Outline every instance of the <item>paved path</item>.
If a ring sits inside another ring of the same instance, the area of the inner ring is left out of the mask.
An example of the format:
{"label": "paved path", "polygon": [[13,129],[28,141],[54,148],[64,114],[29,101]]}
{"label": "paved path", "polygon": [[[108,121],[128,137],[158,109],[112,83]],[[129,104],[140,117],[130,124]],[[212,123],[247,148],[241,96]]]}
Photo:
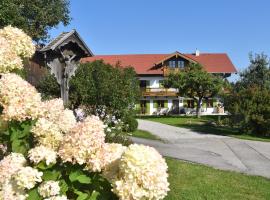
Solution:
{"label": "paved path", "polygon": [[144,144],[155,147],[161,154],[175,158],[204,164],[221,169],[237,171],[247,173],[247,174],[258,175],[270,178],[270,143],[266,142],[251,141],[247,140],[242,140],[224,136],[220,136],[195,132],[189,129],[176,127],[154,122],[143,120],[138,120],[139,124],[138,129],[149,131],[153,134],[159,136],[164,142],[137,138],[133,138],[133,142]]}

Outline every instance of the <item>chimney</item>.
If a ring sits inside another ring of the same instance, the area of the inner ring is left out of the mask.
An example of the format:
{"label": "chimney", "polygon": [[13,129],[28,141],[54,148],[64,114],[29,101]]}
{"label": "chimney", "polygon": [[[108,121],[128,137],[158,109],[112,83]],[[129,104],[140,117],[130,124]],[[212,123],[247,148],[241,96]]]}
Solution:
{"label": "chimney", "polygon": [[195,56],[199,56],[200,55],[200,51],[197,49],[196,48],[195,55]]}

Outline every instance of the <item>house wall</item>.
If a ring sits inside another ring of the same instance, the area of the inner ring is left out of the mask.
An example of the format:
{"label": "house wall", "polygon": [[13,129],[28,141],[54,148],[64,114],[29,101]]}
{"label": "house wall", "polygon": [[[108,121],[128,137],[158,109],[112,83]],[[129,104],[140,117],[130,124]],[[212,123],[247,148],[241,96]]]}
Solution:
{"label": "house wall", "polygon": [[[172,109],[174,99],[179,101],[179,110],[184,109],[186,113],[190,113],[192,112],[194,113],[197,107],[191,108],[184,107],[187,98],[169,97],[143,97],[145,98],[141,98],[141,100],[146,100],[147,102],[147,113],[145,114],[151,115],[155,114],[157,112],[157,108],[158,109],[156,104],[158,100],[164,100],[164,107],[170,109],[168,110]],[[217,107],[216,107],[219,101],[219,99],[216,99],[214,103],[213,107],[206,107],[206,105],[207,104],[203,103],[202,108],[202,115],[217,113]]]}
{"label": "house wall", "polygon": [[140,75],[139,80],[145,80],[150,81],[150,88],[159,88],[159,82],[160,80],[164,80],[164,77],[160,76],[146,77],[148,76],[141,76]]}

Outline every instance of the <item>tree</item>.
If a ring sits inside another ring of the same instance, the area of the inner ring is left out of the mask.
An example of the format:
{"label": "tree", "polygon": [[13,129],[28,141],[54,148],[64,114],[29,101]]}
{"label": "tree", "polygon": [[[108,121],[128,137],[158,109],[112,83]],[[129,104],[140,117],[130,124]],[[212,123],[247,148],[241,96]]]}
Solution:
{"label": "tree", "polygon": [[256,55],[251,54],[249,55],[250,63],[250,64],[247,69],[240,73],[240,80],[236,82],[236,88],[247,88],[257,86],[265,88],[265,87],[270,89],[270,68],[268,56],[262,53],[260,54],[254,54]]}
{"label": "tree", "polygon": [[117,111],[119,115],[123,115],[127,111],[133,111],[132,107],[137,101],[139,97],[139,86],[135,71],[132,67],[123,68],[119,66],[114,67],[101,61],[96,61],[91,63],[81,64],[76,71],[76,75],[71,79],[70,84],[70,103],[76,107],[80,105],[84,105],[89,107],[97,108],[100,106],[105,106],[113,112]]}
{"label": "tree", "polygon": [[231,124],[239,127],[241,132],[244,132],[250,134],[264,136],[270,136],[270,96],[269,92],[270,86],[270,70],[269,61],[267,56],[263,54],[255,54],[255,56],[250,54],[250,64],[248,68],[240,74],[240,80],[233,84],[232,83],[231,92],[225,96],[225,105],[228,110],[231,114]]}
{"label": "tree", "polygon": [[176,88],[179,90],[180,95],[192,98],[197,102],[197,106],[196,111],[197,117],[200,117],[201,111],[202,100],[205,98],[205,99],[213,97],[218,94],[221,90],[224,82],[221,78],[215,75],[211,74],[207,72],[198,64],[190,64],[190,66],[185,69],[185,70],[178,73],[171,73],[166,81],[165,81],[167,86],[171,87]]}
{"label": "tree", "polygon": [[69,16],[69,0],[0,0],[0,28],[10,25],[15,26],[25,31],[35,42],[44,41],[49,38],[48,32],[51,28],[56,27],[59,23],[63,23],[65,26],[68,25],[71,19]]}

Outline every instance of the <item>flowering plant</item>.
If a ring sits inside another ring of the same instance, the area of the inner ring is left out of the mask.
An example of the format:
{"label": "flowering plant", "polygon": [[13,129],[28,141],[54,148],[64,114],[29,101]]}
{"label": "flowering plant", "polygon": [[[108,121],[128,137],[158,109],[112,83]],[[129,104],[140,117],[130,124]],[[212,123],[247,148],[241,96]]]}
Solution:
{"label": "flowering plant", "polygon": [[[141,145],[132,145],[125,147],[119,144],[105,142],[105,124],[97,116],[88,116],[80,121],[76,121],[73,111],[64,108],[61,98],[48,101],[42,101],[38,92],[29,84],[16,74],[1,74],[0,83],[1,126],[0,131],[0,150],[5,156],[0,162],[0,200],[22,200],[26,199],[33,200],[57,200],[76,199],[80,200],[93,199],[107,199],[136,200],[147,199],[154,200],[163,199],[168,192],[167,167],[165,161],[155,149]],[[27,52],[32,49],[18,47],[15,52],[21,56],[28,56]],[[22,44],[17,41],[12,42],[17,45]],[[6,72],[2,69],[0,64],[0,72]],[[18,40],[25,40],[18,36]],[[2,34],[8,37],[10,34]],[[15,30],[16,34],[21,32]],[[2,58],[0,53],[0,61]]]}
{"label": "flowering plant", "polygon": [[23,67],[22,59],[25,58],[29,58],[34,54],[35,50],[35,48],[30,37],[21,30],[17,28],[9,26],[6,27],[0,30],[0,47],[1,45],[0,52],[0,73],[5,73],[10,72],[16,69],[22,69]]}
{"label": "flowering plant", "polygon": [[75,110],[76,115],[78,120],[82,120],[88,115],[92,115],[92,114],[99,117],[103,122],[105,127],[104,129],[105,135],[105,141],[108,142],[115,142],[120,143],[126,146],[127,145],[131,144],[131,140],[126,136],[131,135],[130,133],[126,131],[129,125],[123,122],[124,121],[120,118],[121,114],[117,111],[113,111],[105,106],[100,105],[96,107],[90,107],[82,106],[82,107]]}

